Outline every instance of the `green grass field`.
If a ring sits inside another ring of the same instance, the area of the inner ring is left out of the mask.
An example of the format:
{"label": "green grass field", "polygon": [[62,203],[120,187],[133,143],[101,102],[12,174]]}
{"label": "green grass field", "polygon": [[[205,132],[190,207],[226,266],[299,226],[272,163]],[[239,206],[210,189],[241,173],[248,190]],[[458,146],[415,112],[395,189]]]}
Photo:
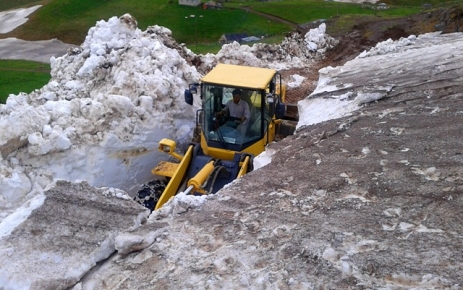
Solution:
{"label": "green grass field", "polygon": [[[139,28],[145,30],[148,26],[156,24],[167,27],[173,31],[173,37],[180,43],[186,43],[190,45],[197,42],[210,43],[217,42],[221,35],[225,33],[242,33],[246,32],[252,35],[262,35],[267,32],[269,25],[272,31],[280,33],[290,30],[287,25],[277,22],[267,23],[266,18],[234,8],[215,10],[210,9],[206,10],[199,7],[180,6],[177,2],[167,2],[163,0],[139,0],[135,1],[119,0],[104,0],[100,1],[88,0],[79,0],[53,1],[35,12],[28,22],[17,29],[14,34],[18,38],[30,40],[57,38],[65,42],[79,45],[83,42],[89,29],[95,25],[100,19],[106,20],[113,16],[119,16],[128,13],[137,19]],[[195,14],[195,18],[188,17]]]}
{"label": "green grass field", "polygon": [[0,103],[5,103],[6,100],[9,94],[17,94],[21,92],[30,93],[35,89],[40,88],[49,82],[50,78],[50,65],[36,62],[17,60],[0,60]]}
{"label": "green grass field", "polygon": [[[200,7],[180,6],[176,0],[68,0],[64,1],[50,0],[40,2],[23,0],[11,1],[1,0],[0,8],[17,3],[17,7],[31,6],[40,3],[46,4],[29,17],[29,21],[15,30],[12,36],[28,40],[36,40],[57,38],[65,42],[79,45],[83,42],[88,31],[99,20],[106,20],[113,16],[120,16],[128,12],[137,19],[139,28],[145,30],[148,26],[156,24],[167,27],[173,31],[173,37],[180,43],[186,43],[189,47],[197,42],[204,43],[216,43],[223,33],[246,33],[257,36],[269,34],[283,34],[290,30],[289,26],[246,11],[241,8],[249,7],[255,10],[278,16],[301,25],[319,19],[328,19],[334,16],[351,15],[375,15],[391,17],[413,14],[420,10],[423,3],[442,4],[436,0],[406,0],[383,1],[390,5],[391,9],[380,11],[365,8],[358,4],[343,3],[321,0],[290,0],[270,2],[248,1],[242,1],[224,2],[224,8],[204,10]],[[195,14],[195,18],[188,17]]]}

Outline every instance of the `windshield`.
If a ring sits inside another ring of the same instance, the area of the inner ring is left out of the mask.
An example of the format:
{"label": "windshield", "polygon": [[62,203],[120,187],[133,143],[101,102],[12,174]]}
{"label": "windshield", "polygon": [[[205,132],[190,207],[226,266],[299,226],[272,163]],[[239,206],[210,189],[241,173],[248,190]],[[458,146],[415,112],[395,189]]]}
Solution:
{"label": "windshield", "polygon": [[[268,124],[269,117],[267,107],[264,100],[265,90],[238,89],[231,87],[203,84],[202,90],[204,115],[203,122],[204,134],[207,141],[217,141],[226,144],[244,145],[248,146],[262,137]],[[233,97],[234,93],[239,93],[240,97]]]}

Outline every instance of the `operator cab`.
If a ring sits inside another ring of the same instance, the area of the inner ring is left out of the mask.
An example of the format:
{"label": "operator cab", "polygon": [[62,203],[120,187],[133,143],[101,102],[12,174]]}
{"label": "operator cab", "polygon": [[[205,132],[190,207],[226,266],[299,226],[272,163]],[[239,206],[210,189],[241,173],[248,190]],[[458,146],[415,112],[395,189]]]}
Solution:
{"label": "operator cab", "polygon": [[232,91],[237,87],[231,87],[208,84],[203,84],[202,89],[203,106],[202,107],[203,117],[201,121],[201,126],[208,146],[218,148],[222,148],[235,151],[240,151],[252,144],[257,140],[262,139],[271,119],[269,114],[268,105],[262,102],[265,98],[266,90],[246,89],[242,89],[241,101],[248,104],[250,111],[250,118],[242,125],[246,131],[239,131],[237,127],[238,123],[233,117],[227,116],[216,117],[216,113],[221,111],[232,98]]}
{"label": "operator cab", "polygon": [[[281,96],[281,92],[284,88],[282,84],[281,75],[272,69],[223,64],[219,64],[201,79],[201,84],[192,84],[185,92],[185,100],[189,105],[193,104],[193,94],[199,93],[202,100],[202,108],[197,111],[196,119],[198,131],[194,134],[200,137],[201,147],[206,155],[232,160],[232,155],[225,156],[225,152],[242,152],[256,155],[261,153],[266,145],[274,140],[275,132],[275,124],[284,116],[286,108]],[[224,116],[217,117],[216,113],[222,111],[227,103],[233,98],[232,92],[238,88],[241,92],[241,100],[248,104],[250,111],[250,118],[241,124],[229,116]]]}

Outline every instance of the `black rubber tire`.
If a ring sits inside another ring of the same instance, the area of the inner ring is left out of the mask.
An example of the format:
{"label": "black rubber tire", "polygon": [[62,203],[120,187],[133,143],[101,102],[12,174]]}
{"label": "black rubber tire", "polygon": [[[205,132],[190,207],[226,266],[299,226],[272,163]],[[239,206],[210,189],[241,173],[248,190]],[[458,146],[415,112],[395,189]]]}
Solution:
{"label": "black rubber tire", "polygon": [[153,180],[143,185],[143,187],[139,190],[137,194],[134,198],[134,200],[152,211],[155,209],[156,205],[162,194],[167,185],[165,181],[161,180]]}

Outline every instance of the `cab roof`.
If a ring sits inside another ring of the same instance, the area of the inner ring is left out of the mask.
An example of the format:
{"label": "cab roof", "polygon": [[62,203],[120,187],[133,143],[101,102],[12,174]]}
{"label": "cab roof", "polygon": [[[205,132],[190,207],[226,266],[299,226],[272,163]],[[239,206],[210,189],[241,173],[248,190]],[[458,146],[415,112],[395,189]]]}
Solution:
{"label": "cab roof", "polygon": [[228,86],[240,87],[254,89],[265,89],[274,76],[277,71],[272,69],[226,64],[219,64],[200,80],[204,83]]}

